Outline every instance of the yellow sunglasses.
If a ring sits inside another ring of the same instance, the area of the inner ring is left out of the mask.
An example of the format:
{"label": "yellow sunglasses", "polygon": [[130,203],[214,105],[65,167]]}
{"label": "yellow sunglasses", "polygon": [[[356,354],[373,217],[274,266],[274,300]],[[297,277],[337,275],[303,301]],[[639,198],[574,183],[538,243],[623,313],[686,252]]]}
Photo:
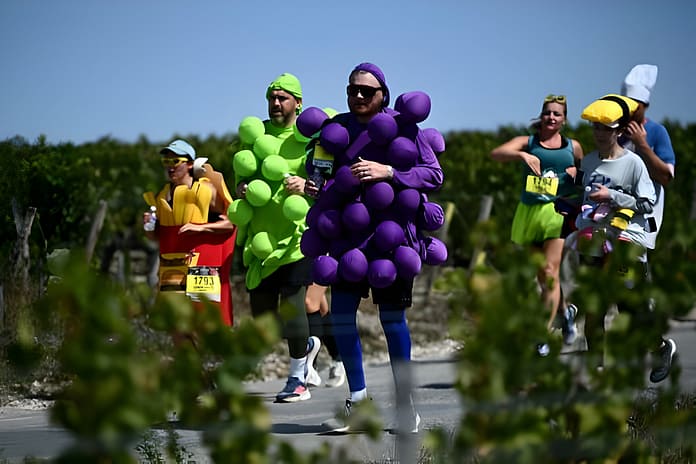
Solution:
{"label": "yellow sunglasses", "polygon": [[561,104],[565,104],[566,102],[566,96],[564,95],[557,95],[549,94],[549,95],[545,97],[544,102],[547,103],[552,102],[556,102]]}
{"label": "yellow sunglasses", "polygon": [[177,167],[180,165],[189,161],[189,159],[185,157],[164,157],[162,158],[161,159],[161,164],[166,167]]}

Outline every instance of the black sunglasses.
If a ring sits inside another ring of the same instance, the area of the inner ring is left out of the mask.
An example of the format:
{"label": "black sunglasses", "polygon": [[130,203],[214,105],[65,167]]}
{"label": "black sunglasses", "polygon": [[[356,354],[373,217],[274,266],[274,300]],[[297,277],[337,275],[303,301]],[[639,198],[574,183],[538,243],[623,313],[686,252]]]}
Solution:
{"label": "black sunglasses", "polygon": [[377,91],[382,90],[382,87],[374,87],[362,85],[351,84],[347,86],[347,95],[353,97],[358,97],[359,94],[363,98],[368,99],[373,98]]}

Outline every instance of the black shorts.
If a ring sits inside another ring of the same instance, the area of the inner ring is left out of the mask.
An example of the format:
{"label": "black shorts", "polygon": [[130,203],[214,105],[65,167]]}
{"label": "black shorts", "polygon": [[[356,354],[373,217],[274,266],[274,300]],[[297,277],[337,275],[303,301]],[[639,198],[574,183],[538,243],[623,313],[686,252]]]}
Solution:
{"label": "black shorts", "polygon": [[301,260],[281,266],[270,275],[262,280],[258,287],[248,291],[251,293],[257,292],[262,293],[271,293],[278,292],[281,298],[285,298],[298,292],[300,288],[305,287],[311,284],[311,274],[312,262],[306,258],[301,259]]}

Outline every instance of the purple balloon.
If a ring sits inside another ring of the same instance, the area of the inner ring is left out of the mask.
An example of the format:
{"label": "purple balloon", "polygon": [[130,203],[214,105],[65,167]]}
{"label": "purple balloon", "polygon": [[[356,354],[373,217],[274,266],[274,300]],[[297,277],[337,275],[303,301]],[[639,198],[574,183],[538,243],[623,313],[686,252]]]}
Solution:
{"label": "purple balloon", "polygon": [[390,259],[378,259],[369,263],[367,277],[370,285],[375,288],[385,288],[393,284],[397,276],[397,272],[395,264]]}
{"label": "purple balloon", "polygon": [[327,152],[335,154],[342,152],[348,146],[350,139],[348,131],[345,127],[338,123],[329,123],[322,128],[320,136],[320,141],[322,146]]}
{"label": "purple balloon", "polygon": [[416,164],[418,157],[418,150],[415,143],[407,138],[401,136],[395,138],[388,147],[387,152],[387,160],[393,165],[398,168],[408,168],[412,167]]}
{"label": "purple balloon", "polygon": [[437,156],[438,155],[444,152],[446,147],[445,139],[441,133],[437,129],[433,128],[427,128],[422,131],[428,143]]}
{"label": "purple balloon", "polygon": [[345,280],[349,282],[359,282],[366,276],[368,269],[368,263],[367,259],[362,251],[356,248],[353,248],[344,253],[339,262],[338,271],[340,276]]}
{"label": "purple balloon", "polygon": [[383,252],[389,252],[405,242],[405,235],[403,227],[394,221],[387,220],[381,223],[376,227],[374,237],[374,242],[377,249]]}
{"label": "purple balloon", "polygon": [[323,255],[315,258],[312,267],[312,280],[320,285],[327,286],[334,284],[338,281],[338,276],[337,272],[338,268],[338,264],[337,260],[329,256]]}
{"label": "purple balloon", "polygon": [[322,190],[318,200],[314,203],[316,207],[317,205],[322,212],[329,209],[338,209],[346,200],[346,195],[339,190],[336,185],[334,179],[329,179]]}
{"label": "purple balloon", "polygon": [[316,222],[321,212],[321,208],[315,204],[308,210],[305,220],[306,225],[310,228],[316,228]]}
{"label": "purple balloon", "polygon": [[306,137],[312,137],[316,132],[320,130],[323,123],[328,119],[328,115],[321,109],[317,107],[310,107],[303,110],[298,116],[296,120],[296,125],[299,132]]}
{"label": "purple balloon", "polygon": [[341,214],[338,210],[330,209],[321,213],[317,219],[317,228],[322,237],[329,239],[335,239],[339,237],[342,231],[341,220]]}
{"label": "purple balloon", "polygon": [[431,108],[431,102],[430,98],[426,93],[419,91],[412,91],[401,95],[395,100],[394,109],[398,112],[401,119],[406,122],[418,123],[424,121],[429,115]]}
{"label": "purple balloon", "polygon": [[379,211],[387,208],[393,201],[395,196],[393,188],[389,183],[383,181],[370,184],[366,184],[365,191],[363,195],[363,201],[370,209]]}
{"label": "purple balloon", "polygon": [[414,220],[419,207],[421,203],[421,196],[418,190],[409,188],[399,191],[396,195],[394,202],[391,209],[400,219],[410,221]]}
{"label": "purple balloon", "polygon": [[357,157],[360,156],[366,158],[361,154],[366,148],[371,141],[367,129],[358,134],[354,139],[348,148],[346,149],[345,154],[347,161],[351,164],[358,161]]}
{"label": "purple balloon", "polygon": [[319,233],[314,227],[309,229],[305,230],[300,240],[300,249],[303,255],[311,258],[326,254],[328,251],[328,243]]}
{"label": "purple balloon", "polygon": [[387,145],[396,137],[398,130],[398,126],[396,121],[393,116],[385,113],[378,113],[368,122],[367,129],[370,138],[376,145]]}
{"label": "purple balloon", "polygon": [[397,270],[398,276],[406,280],[414,279],[419,273],[422,266],[422,262],[418,252],[412,248],[407,246],[398,246],[394,253],[394,260]]}
{"label": "purple balloon", "polygon": [[440,265],[446,263],[448,256],[447,246],[440,240],[434,237],[427,237],[424,239],[425,253],[425,263],[431,265]]}
{"label": "purple balloon", "polygon": [[371,219],[368,209],[362,202],[354,202],[349,204],[343,209],[342,216],[342,222],[346,229],[352,232],[357,231],[361,231],[365,229],[370,225]]}
{"label": "purple balloon", "polygon": [[334,184],[336,189],[345,194],[350,195],[354,195],[358,193],[360,185],[360,180],[352,174],[350,166],[344,165],[339,168],[335,173],[334,178]]}
{"label": "purple balloon", "polygon": [[443,209],[439,204],[427,201],[423,203],[423,207],[419,218],[418,219],[418,225],[423,229],[429,231],[435,231],[444,225],[445,218]]}

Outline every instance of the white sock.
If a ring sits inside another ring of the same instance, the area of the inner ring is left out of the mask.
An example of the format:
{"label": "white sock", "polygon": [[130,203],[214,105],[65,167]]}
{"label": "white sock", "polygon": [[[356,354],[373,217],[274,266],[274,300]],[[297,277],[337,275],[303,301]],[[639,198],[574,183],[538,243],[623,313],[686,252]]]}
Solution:
{"label": "white sock", "polygon": [[305,376],[305,368],[307,359],[305,355],[305,357],[298,359],[294,358],[290,358],[289,377],[295,377],[304,383],[306,381]]}
{"label": "white sock", "polygon": [[367,392],[366,388],[363,389],[358,391],[352,392],[350,392],[350,399],[353,403],[361,401],[365,399],[367,399]]}

